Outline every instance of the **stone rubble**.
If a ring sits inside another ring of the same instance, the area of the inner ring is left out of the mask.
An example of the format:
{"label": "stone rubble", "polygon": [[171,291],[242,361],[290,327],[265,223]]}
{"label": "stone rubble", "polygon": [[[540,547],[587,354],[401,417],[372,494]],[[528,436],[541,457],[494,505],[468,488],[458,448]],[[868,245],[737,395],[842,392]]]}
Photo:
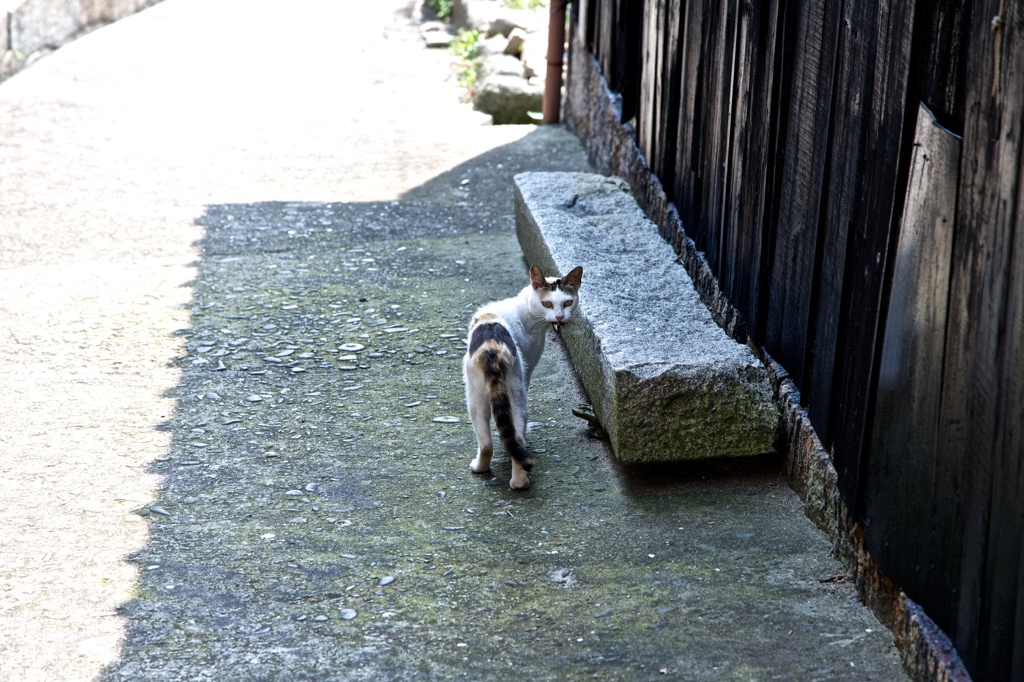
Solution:
{"label": "stone rubble", "polygon": [[525,10],[508,8],[498,0],[456,0],[453,6],[452,27],[437,21],[427,21],[421,27],[421,33],[428,47],[448,47],[453,40],[455,30],[475,30],[480,35],[478,77],[473,93],[473,108],[491,115],[494,124],[529,124],[539,122],[543,99],[547,44],[547,9]]}

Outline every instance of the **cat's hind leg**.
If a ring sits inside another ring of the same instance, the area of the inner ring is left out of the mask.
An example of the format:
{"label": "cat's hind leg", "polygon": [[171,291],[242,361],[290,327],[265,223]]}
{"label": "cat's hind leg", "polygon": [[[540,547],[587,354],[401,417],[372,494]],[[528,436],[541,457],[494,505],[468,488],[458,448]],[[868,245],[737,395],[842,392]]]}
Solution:
{"label": "cat's hind leg", "polygon": [[512,463],[512,473],[510,481],[510,488],[514,490],[527,490],[530,486],[530,482],[526,471],[517,461],[513,460]]}
{"label": "cat's hind leg", "polygon": [[467,382],[467,407],[477,442],[477,455],[472,461],[470,467],[474,473],[483,473],[490,470],[490,464],[493,453],[493,445],[490,425],[491,417],[491,409],[490,400],[486,390],[483,386],[474,386],[474,382]]}
{"label": "cat's hind leg", "polygon": [[531,486],[527,472],[532,469],[533,461],[533,455],[526,447],[527,404],[526,387],[522,382],[512,381],[511,415],[515,430],[515,439],[522,448],[516,448],[520,456],[512,458],[512,473],[510,481],[510,488],[514,490],[526,490]]}

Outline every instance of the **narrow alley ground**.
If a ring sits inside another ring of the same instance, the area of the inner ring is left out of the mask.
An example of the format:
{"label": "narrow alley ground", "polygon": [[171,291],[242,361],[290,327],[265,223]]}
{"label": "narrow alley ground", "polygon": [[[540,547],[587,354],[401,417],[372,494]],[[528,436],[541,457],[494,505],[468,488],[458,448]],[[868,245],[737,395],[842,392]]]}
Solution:
{"label": "narrow alley ground", "polygon": [[508,462],[497,456],[493,480],[468,472],[474,441],[464,415],[459,359],[467,316],[480,303],[518,291],[527,271],[514,236],[511,176],[525,170],[587,170],[577,141],[562,128],[494,127],[460,100],[446,53],[424,49],[405,0],[363,2],[168,0],[80,39],[0,85],[0,396],[0,680],[469,679],[895,680],[903,676],[891,637],[862,605],[772,460],[637,471],[622,470],[570,409],[584,400],[562,348],[553,340],[533,380],[530,441],[540,460],[528,494],[507,490]]}

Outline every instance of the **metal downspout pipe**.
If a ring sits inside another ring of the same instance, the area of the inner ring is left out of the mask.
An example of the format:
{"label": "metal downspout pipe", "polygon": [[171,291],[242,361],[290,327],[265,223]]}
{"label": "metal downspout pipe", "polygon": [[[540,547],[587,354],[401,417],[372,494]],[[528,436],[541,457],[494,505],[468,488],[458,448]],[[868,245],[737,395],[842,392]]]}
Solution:
{"label": "metal downspout pipe", "polygon": [[552,0],[549,16],[548,41],[546,60],[547,66],[542,108],[542,124],[557,124],[560,119],[560,113],[563,61],[565,38],[565,13],[568,0]]}

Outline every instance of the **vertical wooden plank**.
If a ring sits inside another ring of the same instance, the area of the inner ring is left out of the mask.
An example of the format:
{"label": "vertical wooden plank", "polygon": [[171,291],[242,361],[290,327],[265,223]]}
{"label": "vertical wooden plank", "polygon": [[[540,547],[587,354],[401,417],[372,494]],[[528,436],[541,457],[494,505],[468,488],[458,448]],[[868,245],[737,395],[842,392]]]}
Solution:
{"label": "vertical wooden plank", "polygon": [[[1008,358],[1007,313],[1014,299],[1007,274],[1013,272],[1015,244],[1020,238],[1018,199],[1024,98],[1020,70],[1024,60],[1019,31],[992,31],[988,19],[1000,13],[1000,1],[982,0],[976,7],[968,48],[965,132],[956,234],[938,456],[933,527],[932,582],[929,587],[941,595],[948,584],[956,585],[954,611],[942,614],[954,622],[949,633],[966,665],[978,679],[990,679],[1009,652],[992,652],[983,638],[994,626],[985,622],[993,615],[993,579],[1001,580],[1001,550],[990,547],[990,523],[1007,510],[992,508],[1007,471],[1007,457],[1019,457],[1019,453],[999,452],[1008,434],[1020,429],[1020,423],[1005,423],[1006,400],[1018,400],[1003,364]],[[1018,26],[1024,24],[1019,3],[1010,3],[1008,19]]]}
{"label": "vertical wooden plank", "polygon": [[[809,304],[808,342],[801,360],[803,381],[802,387],[809,401],[808,413],[823,444],[829,449],[832,445],[831,415],[834,403],[833,378],[839,320],[841,314],[843,286],[847,268],[847,251],[853,229],[853,215],[859,189],[858,174],[863,171],[865,111],[870,109],[870,55],[874,50],[874,17],[862,16],[866,8],[856,3],[843,3],[841,24],[837,33],[838,42],[829,128],[829,140],[823,172],[823,189],[820,206],[820,236],[814,253],[815,283]],[[839,477],[845,480],[849,474],[847,470]]]}
{"label": "vertical wooden plank", "polygon": [[642,25],[644,4],[636,0],[612,0],[616,6],[616,42],[614,48],[614,63],[613,74],[609,82],[614,84],[611,88],[622,96],[622,121],[629,121],[636,117],[640,94],[640,78]]}
{"label": "vertical wooden plank", "polygon": [[661,17],[664,0],[642,0],[643,10],[643,19],[641,29],[641,54],[639,96],[636,131],[637,143],[650,168],[656,172],[653,162],[657,144],[655,131],[658,127],[658,86],[660,74],[661,46]]}
{"label": "vertical wooden plank", "polygon": [[755,342],[758,346],[767,348],[769,313],[772,301],[773,264],[778,240],[778,225],[783,196],[785,157],[784,151],[788,146],[788,131],[791,125],[789,119],[793,85],[795,34],[799,25],[795,18],[798,10],[785,0],[779,0],[774,47],[775,61],[772,71],[772,83],[769,110],[771,118],[770,129],[771,135],[767,143],[769,159],[766,175],[762,254],[758,282],[759,292],[756,304],[757,313],[756,322],[752,330]]}
{"label": "vertical wooden plank", "polygon": [[[975,474],[986,466],[985,461],[968,462],[971,412],[970,385],[972,354],[983,349],[974,347],[970,334],[974,316],[981,312],[977,301],[973,301],[972,261],[976,259],[981,240],[980,225],[970,218],[963,220],[963,209],[958,209],[954,240],[954,258],[951,275],[939,431],[936,446],[935,477],[929,539],[927,592],[950,597],[931,606],[929,614],[954,642],[965,665],[972,670],[975,658],[969,656],[962,633],[958,634],[958,599],[953,597],[961,583],[961,561],[971,490]],[[970,157],[974,155],[975,132],[969,144],[965,138],[962,171],[965,175]],[[966,180],[962,179],[957,201],[961,201]]]}
{"label": "vertical wooden plank", "polygon": [[658,78],[658,122],[655,134],[659,142],[652,154],[651,165],[658,175],[670,201],[674,199],[675,167],[679,111],[681,98],[678,85],[680,74],[682,19],[681,0],[668,0],[665,4],[661,42],[662,58]]}
{"label": "vertical wooden plank", "polygon": [[865,465],[864,446],[872,407],[875,360],[881,340],[879,336],[889,245],[895,233],[906,165],[913,132],[912,123],[903,136],[907,77],[912,45],[913,3],[869,4],[844,4],[842,55],[839,64],[828,181],[830,189],[825,215],[825,246],[821,254],[821,273],[813,313],[815,321],[813,355],[807,359],[812,371],[809,412],[813,423],[825,425],[825,442],[834,441],[832,451],[843,499],[851,513],[858,516],[861,468]]}
{"label": "vertical wooden plank", "polygon": [[964,99],[966,75],[964,71],[966,33],[970,23],[971,9],[974,3],[969,0],[931,0],[927,2],[917,2],[915,6],[914,53],[910,68],[910,101],[921,101],[927,105],[940,124],[958,135],[962,135],[964,122]]}
{"label": "vertical wooden plank", "polygon": [[583,43],[592,54],[594,53],[595,37],[594,14],[591,8],[595,0],[578,0],[570,6],[572,18],[577,31],[582,31],[582,37]]}
{"label": "vertical wooden plank", "polygon": [[603,75],[610,88],[614,91],[621,87],[615,80],[616,54],[615,49],[618,38],[618,33],[621,29],[618,24],[618,0],[599,0],[597,23],[597,49],[595,53],[601,65]]}
{"label": "vertical wooden plank", "polygon": [[1024,546],[1021,547],[1022,552],[1018,557],[1018,575],[1017,588],[1016,611],[1014,623],[1014,644],[1011,648],[1011,671],[1008,679],[1015,680],[1024,679]]}
{"label": "vertical wooden plank", "polygon": [[[725,172],[724,168],[729,140],[729,116],[735,44],[735,13],[729,0],[705,0],[696,26],[700,28],[699,47],[700,60],[696,75],[695,96],[691,103],[693,110],[685,112],[688,118],[681,117],[682,125],[686,125],[689,144],[688,162],[683,171],[686,175],[681,179],[682,203],[688,204],[682,217],[688,233],[694,241],[698,250],[702,251],[712,271],[720,275],[722,256],[722,230]],[[688,40],[697,38],[692,34],[687,36]]]}
{"label": "vertical wooden plank", "polygon": [[704,153],[700,163],[701,184],[704,193],[699,221],[703,244],[699,243],[713,272],[722,277],[727,244],[723,230],[725,215],[726,166],[731,138],[730,117],[736,54],[736,18],[735,3],[730,0],[709,3],[705,16],[706,28],[704,53],[711,55],[703,84],[702,100],[707,111],[703,119],[702,134],[704,141]]}
{"label": "vertical wooden plank", "polygon": [[679,89],[681,94],[678,124],[674,192],[676,206],[685,230],[690,238],[696,240],[698,236],[698,217],[701,211],[699,176],[695,170],[696,160],[700,158],[701,140],[698,131],[701,124],[701,101],[698,95],[702,76],[704,55],[701,50],[702,45],[704,0],[687,0],[684,6],[684,16],[681,52]]}
{"label": "vertical wooden plank", "polygon": [[[916,311],[906,298],[905,285],[898,273],[907,266],[895,263],[879,377],[874,433],[867,461],[864,516],[867,545],[887,575],[894,579],[946,632],[953,633],[955,607],[949,596],[957,590],[955,575],[939,579],[932,548],[939,539],[931,533],[933,508],[958,506],[957,498],[941,497],[935,482],[944,480],[950,466],[936,455],[939,414],[935,413],[936,424],[928,425],[927,414],[939,408],[931,402],[938,399],[945,381],[939,348],[928,349],[918,336],[907,336],[918,328],[900,321],[899,310]],[[965,0],[938,0],[915,5],[914,30],[906,100],[935,105],[939,111],[932,111],[941,125],[959,124],[953,133],[962,133],[965,28],[971,4]],[[920,274],[934,285],[933,293],[947,295],[949,284],[943,285],[936,265],[930,263]],[[914,229],[908,222],[918,178],[910,179],[902,231]],[[891,363],[894,356],[914,363],[901,370],[913,372],[909,385],[898,387],[909,378]],[[938,357],[939,368],[928,370],[929,360]],[[915,147],[913,151],[920,163],[923,147]],[[928,162],[934,169],[938,162],[932,152]],[[946,195],[951,202],[955,191],[948,190]],[[945,225],[951,231],[956,220]],[[939,201],[940,188],[932,200]],[[906,257],[897,251],[897,260]],[[898,326],[890,333],[890,323]],[[939,524],[947,528],[948,519]],[[915,319],[924,313],[914,312]]]}
{"label": "vertical wooden plank", "polygon": [[734,296],[734,290],[745,291],[743,283],[751,270],[751,264],[746,261],[740,247],[744,242],[742,227],[736,220],[736,204],[756,203],[756,195],[743,197],[742,171],[746,166],[758,162],[745,158],[749,141],[747,134],[753,85],[753,64],[764,59],[764,55],[751,55],[752,34],[758,29],[751,26],[761,9],[745,4],[737,8],[733,16],[729,93],[729,107],[722,125],[726,139],[721,187],[720,211],[721,255],[718,276],[720,287],[733,304],[742,311],[740,303]]}
{"label": "vertical wooden plank", "polygon": [[996,355],[992,360],[998,379],[998,395],[995,406],[992,482],[988,511],[988,540],[986,545],[982,608],[978,636],[978,668],[984,679],[1010,679],[1013,647],[1024,642],[1024,633],[1015,631],[1017,603],[1022,597],[1018,590],[1019,562],[1024,531],[1024,434],[1024,244],[1024,37],[1019,29],[1024,25],[1024,6],[1019,2],[1001,4],[1002,27],[993,34],[992,64],[998,65],[992,79],[994,87],[990,95],[989,144],[998,148],[986,179],[999,193],[993,196],[995,227],[1000,233],[998,241],[1006,244],[1005,269],[995,272],[994,288],[1003,288]]}
{"label": "vertical wooden plank", "polygon": [[927,610],[932,596],[921,589],[928,580],[926,532],[930,520],[945,343],[945,334],[961,142],[960,138],[941,127],[926,107],[919,107],[908,186],[895,258],[880,367],[870,459],[866,473],[870,484],[866,493],[864,515],[867,547],[889,577]]}
{"label": "vertical wooden plank", "polygon": [[804,363],[809,335],[811,296],[814,285],[815,257],[819,236],[819,216],[824,174],[840,4],[826,0],[811,0],[795,9],[791,69],[783,76],[790,82],[785,121],[775,234],[771,259],[770,288],[766,313],[765,346],[771,355],[785,367],[798,385],[803,386]]}
{"label": "vertical wooden plank", "polygon": [[[930,520],[926,533],[924,569],[928,573],[920,586],[909,586],[929,615],[953,639],[956,633],[957,600],[952,596],[959,592],[960,570],[959,557],[963,547],[967,496],[972,470],[964,453],[968,391],[964,363],[965,304],[962,273],[967,227],[956,221],[954,235],[954,262],[959,263],[955,286],[951,281],[938,435],[934,457]],[[966,111],[966,63],[974,24],[972,17],[974,3],[967,0],[938,0],[933,3],[918,3],[915,24],[915,53],[912,63],[911,95],[925,101],[943,124],[962,136]]]}
{"label": "vertical wooden plank", "polygon": [[719,279],[723,290],[745,319],[749,334],[759,326],[759,300],[761,289],[761,269],[767,242],[764,236],[769,224],[766,217],[774,157],[769,154],[770,143],[776,136],[777,115],[772,109],[780,14],[778,0],[769,2],[744,4],[738,17],[735,83],[732,96],[734,104],[729,123],[732,136],[727,174],[725,230],[730,246],[726,251],[725,266]]}
{"label": "vertical wooden plank", "polygon": [[[1024,533],[1024,503],[1021,498],[1024,487],[1024,426],[1024,227],[1020,218],[1024,215],[1024,177],[1020,176],[1024,168],[1018,154],[1016,196],[1007,198],[1016,217],[1010,237],[1009,269],[1001,277],[1006,292],[999,352],[995,362],[1000,369],[999,397],[996,404],[992,488],[989,501],[983,604],[978,636],[978,669],[983,671],[984,679],[1012,679],[1012,650],[1024,645],[1024,632],[1015,625],[1018,604],[1024,596],[1019,590],[1020,558]],[[1024,77],[1019,80],[1021,88],[1016,92],[1024,92]]]}

